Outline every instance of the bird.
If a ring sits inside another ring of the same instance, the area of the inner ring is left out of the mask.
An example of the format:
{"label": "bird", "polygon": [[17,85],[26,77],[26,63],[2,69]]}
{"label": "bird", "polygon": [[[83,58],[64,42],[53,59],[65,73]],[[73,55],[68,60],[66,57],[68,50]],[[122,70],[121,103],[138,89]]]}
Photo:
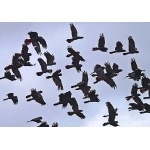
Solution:
{"label": "bird", "polygon": [[100,95],[96,94],[96,90],[90,90],[86,98],[85,96],[84,99],[87,98],[91,99],[87,101],[84,101],[84,103],[95,102],[99,102],[100,101],[98,97]]}
{"label": "bird", "polygon": [[[31,89],[31,94],[26,96],[27,100],[27,102],[34,100],[38,103],[42,105],[42,106],[47,104],[46,103],[44,100],[42,94],[41,96],[42,91],[38,91],[34,88]],[[30,98],[31,97],[33,98]],[[29,98],[31,99],[28,99]]]}
{"label": "bird", "polygon": [[42,121],[42,117],[41,116],[39,117],[34,118],[29,121],[27,121],[27,123],[29,122],[33,122],[32,121],[37,123],[41,123]]}
{"label": "bird", "polygon": [[39,76],[43,75],[43,73],[52,73],[52,69],[48,69],[47,66],[46,62],[41,58],[38,58],[38,61],[41,67],[42,72],[41,70],[41,72],[37,72],[36,75]]}
{"label": "bird", "polygon": [[106,47],[105,46],[105,38],[103,33],[101,34],[100,35],[98,43],[98,47],[94,47],[93,46],[92,51],[96,51],[99,50],[103,52],[107,52],[108,48]]}
{"label": "bird", "polygon": [[3,99],[4,101],[10,99],[13,101],[14,105],[17,105],[18,103],[18,97],[13,95],[15,94],[13,93],[9,93],[7,94],[8,98]]}
{"label": "bird", "polygon": [[131,68],[133,72],[127,74],[129,75],[125,77],[129,77],[129,79],[134,79],[132,80],[138,81],[142,78],[140,77],[145,75],[145,74],[141,72],[146,70],[143,70],[139,69],[136,62],[134,58],[132,58],[131,61]]}
{"label": "bird", "polygon": [[135,43],[132,37],[133,36],[130,36],[128,37],[128,41],[129,45],[128,43],[129,47],[129,52],[126,52],[122,54],[124,55],[133,54],[138,53],[139,53],[139,52],[135,46]]}
{"label": "bird", "polygon": [[123,52],[127,51],[123,49],[123,44],[119,41],[117,41],[116,44],[115,51],[109,52],[110,54]]}
{"label": "bird", "polygon": [[69,102],[69,101],[72,97],[71,98],[72,94],[71,91],[70,91],[63,93],[59,94],[59,102],[52,104],[55,105],[53,106],[62,105],[62,108],[66,108]]}
{"label": "bird", "polygon": [[11,74],[11,73],[8,69],[6,72],[5,70],[4,76],[0,78],[0,80],[3,79],[7,79],[11,81],[15,81],[16,79],[15,75]]}
{"label": "bird", "polygon": [[113,67],[112,65],[113,71],[114,73],[118,73],[123,71],[123,70],[118,68],[120,67],[115,63],[113,63]]}
{"label": "bird", "polygon": [[62,76],[61,69],[59,69],[55,71],[52,75],[53,76],[47,76],[46,79],[52,78],[55,84],[58,88],[58,90],[63,90],[64,89],[63,86],[62,82],[59,76]]}
{"label": "bird", "polygon": [[52,127],[58,127],[58,123],[56,122],[55,121],[52,125]]}
{"label": "bird", "polygon": [[136,83],[135,82],[132,86],[131,92],[131,96],[127,96],[126,99],[128,101],[135,96],[139,96],[141,95],[137,93],[138,89],[138,84]]}
{"label": "bird", "polygon": [[46,56],[47,61],[46,65],[47,63],[47,67],[48,66],[56,65],[56,62],[54,62],[55,58],[53,54],[51,54],[47,51],[45,52],[44,53],[45,58]]}
{"label": "bird", "polygon": [[106,102],[106,107],[107,105],[109,115],[102,116],[104,117],[108,117],[108,122],[104,123],[103,122],[103,126],[105,126],[109,124],[115,127],[119,126],[118,123],[118,121],[115,121],[115,117],[118,116],[117,111],[119,109],[116,108],[115,110],[114,108],[110,102]]}
{"label": "bird", "polygon": [[44,122],[40,122],[42,123],[38,126],[36,127],[49,127],[49,126],[46,121],[42,121]]}
{"label": "bird", "polygon": [[40,45],[42,45],[43,48],[47,49],[47,44],[44,38],[40,36],[39,36],[37,32],[30,31],[29,33],[28,31],[28,36],[29,34],[30,39],[25,39],[24,43],[27,45],[31,44],[31,42],[34,48],[37,53],[38,54],[42,54]]}
{"label": "bird", "polygon": [[79,107],[77,102],[75,98],[71,98],[71,100],[69,102],[70,106],[71,105],[73,112],[70,112],[70,111],[66,113],[70,116],[71,116],[75,114],[80,118],[83,119],[85,119],[85,115],[81,112],[83,112],[83,110],[79,110]]}
{"label": "bird", "polygon": [[81,90],[86,98],[87,94],[88,96],[89,91],[91,88],[92,87],[88,86],[88,74],[85,70],[82,74],[82,81],[78,83],[75,85],[71,86],[71,88],[73,88],[77,87],[76,90]]}
{"label": "bird", "polygon": [[78,33],[76,28],[73,23],[70,23],[70,27],[72,36],[72,38],[65,40],[69,43],[70,43],[74,41],[79,39],[83,39],[85,37],[79,36],[78,37]]}

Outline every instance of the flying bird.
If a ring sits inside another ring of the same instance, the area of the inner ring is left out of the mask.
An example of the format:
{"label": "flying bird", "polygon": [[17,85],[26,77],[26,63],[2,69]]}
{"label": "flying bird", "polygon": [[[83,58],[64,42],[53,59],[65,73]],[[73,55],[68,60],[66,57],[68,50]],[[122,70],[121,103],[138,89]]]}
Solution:
{"label": "flying bird", "polygon": [[103,116],[104,117],[108,117],[108,122],[104,123],[103,126],[105,126],[109,124],[115,127],[118,126],[119,126],[118,123],[118,121],[115,121],[115,117],[118,115],[117,112],[118,109],[116,108],[115,110],[114,108],[110,102],[106,102],[106,107],[107,105],[109,115]]}
{"label": "flying bird", "polygon": [[27,122],[32,122],[32,121],[37,123],[41,123],[42,121],[42,117],[41,116],[39,117],[34,118],[31,120],[26,122],[29,123]]}
{"label": "flying bird", "polygon": [[123,52],[127,51],[123,49],[123,45],[119,40],[116,44],[115,51],[109,52],[110,54]]}
{"label": "flying bird", "polygon": [[3,99],[4,101],[10,99],[13,101],[14,105],[18,104],[18,97],[13,95],[15,94],[13,93],[9,93],[7,94],[8,98]]}
{"label": "flying bird", "polygon": [[52,124],[52,127],[58,127],[58,123],[56,122]]}
{"label": "flying bird", "polygon": [[49,126],[46,121],[42,121],[44,122],[40,122],[42,123],[38,126],[36,127],[49,127]]}
{"label": "flying bird", "polygon": [[53,54],[51,54],[47,51],[45,52],[44,53],[45,58],[46,56],[47,62],[47,66],[57,65],[56,64],[56,62],[54,62],[55,58]]}
{"label": "flying bird", "polygon": [[55,71],[52,75],[53,76],[47,76],[46,79],[52,78],[55,84],[58,88],[58,90],[63,90],[63,85],[61,80],[59,76],[62,76],[61,69],[59,69]]}
{"label": "flying bird", "polygon": [[48,69],[47,66],[46,62],[41,58],[38,58],[38,61],[41,67],[42,72],[41,70],[41,72],[37,72],[36,75],[39,76],[43,75],[43,73],[52,73],[52,69]]}
{"label": "flying bird", "polygon": [[72,98],[69,102],[70,106],[71,105],[73,112],[67,112],[68,115],[71,116],[75,114],[80,118],[83,119],[85,119],[85,115],[81,112],[83,112],[83,110],[79,110],[78,104],[75,98]]}
{"label": "flying bird", "polygon": [[7,71],[5,71],[4,76],[5,77],[1,77],[0,80],[3,79],[7,79],[11,81],[15,81],[16,79],[14,74],[13,76],[9,70]]}
{"label": "flying bird", "polygon": [[74,40],[83,39],[85,37],[79,36],[78,37],[78,33],[76,28],[73,23],[70,23],[70,26],[72,37],[73,38],[65,40],[69,43],[73,42]]}
{"label": "flying bird", "polygon": [[37,32],[31,32],[33,31],[29,32],[28,33],[28,34],[30,38],[31,39],[27,39],[24,41],[26,45],[28,45],[32,43],[32,44],[34,48],[38,55],[39,54],[43,54],[41,53],[41,49],[40,45],[42,45],[42,47],[46,49],[47,48],[47,44],[44,38],[40,36],[39,36]]}
{"label": "flying bird", "polygon": [[138,53],[139,53],[139,52],[135,46],[135,43],[131,35],[130,37],[129,35],[128,40],[129,45],[128,43],[129,47],[129,52],[123,53],[123,55],[133,54]]}
{"label": "flying bird", "polygon": [[[37,91],[36,89],[32,88],[31,90],[31,94],[26,96],[27,100],[27,102],[34,100],[38,103],[42,105],[46,105],[45,101],[44,100],[42,94],[41,96],[42,91]],[[33,98],[30,98],[31,97]],[[29,98],[31,99],[28,99]]]}
{"label": "flying bird", "polygon": [[98,43],[98,47],[93,47],[92,51],[96,51],[99,50],[103,52],[107,52],[108,48],[106,47],[105,46],[105,38],[103,33],[101,34],[100,35]]}

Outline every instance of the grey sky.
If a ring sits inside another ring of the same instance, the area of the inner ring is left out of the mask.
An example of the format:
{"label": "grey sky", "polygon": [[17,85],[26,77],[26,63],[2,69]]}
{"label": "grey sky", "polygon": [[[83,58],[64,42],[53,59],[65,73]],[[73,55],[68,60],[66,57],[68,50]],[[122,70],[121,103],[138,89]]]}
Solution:
{"label": "grey sky", "polygon": [[[126,96],[130,95],[130,91],[131,87],[135,82],[124,77],[131,71],[130,63],[132,58],[136,58],[135,59],[139,68],[146,70],[145,74],[149,77],[150,72],[149,65],[149,60],[147,55],[149,50],[149,29],[150,23],[144,23],[138,22],[134,23],[106,22],[101,23],[97,22],[74,22],[79,34],[80,35],[85,37],[84,39],[75,41],[70,44],[66,42],[66,39],[71,37],[71,33],[69,25],[70,22],[50,22],[44,23],[40,22],[28,23],[29,22],[21,23],[7,23],[0,23],[0,35],[1,63],[0,67],[1,71],[0,76],[3,76],[4,72],[4,67],[11,63],[13,54],[21,51],[21,48],[24,41],[28,37],[27,33],[30,31],[35,31],[46,40],[48,46],[47,51],[55,55],[57,65],[50,67],[54,71],[57,69],[62,69],[62,82],[64,86],[64,91],[58,91],[52,80],[46,80],[45,77],[50,74],[45,74],[40,77],[36,76],[36,72],[40,71],[40,66],[36,59],[39,57],[31,45],[29,46],[29,50],[32,54],[31,58],[31,62],[37,65],[33,67],[23,67],[19,69],[24,80],[20,82],[19,80],[12,82],[6,79],[0,81],[1,86],[0,93],[1,93],[0,98],[0,121],[1,119],[0,126],[21,127],[37,126],[37,123],[27,123],[25,122],[35,117],[42,116],[50,125],[54,122],[58,122],[60,127],[78,127],[83,126],[93,127],[101,126],[108,119],[101,117],[108,113],[105,103],[106,101],[110,101],[114,107],[118,107],[119,116],[115,119],[119,121],[120,126],[128,127],[129,126],[149,126],[150,124],[148,120],[149,114],[140,115],[137,111],[128,112],[128,103],[125,99]],[[65,65],[71,64],[71,59],[65,57],[67,53],[67,47],[71,45],[75,50],[79,51],[86,61],[82,63],[83,65],[82,70],[91,73],[95,64],[100,64],[102,65],[106,62],[110,62],[110,64],[116,63],[124,70],[114,79],[117,85],[117,89],[113,89],[103,82],[93,85],[94,79],[89,75],[89,85],[96,90],[99,95],[100,103],[94,103],[84,104],[82,99],[83,95],[81,91],[76,91],[70,88],[73,85],[81,81],[82,73],[77,73],[75,69],[66,70]],[[76,116],[69,117],[66,112],[71,110],[70,105],[65,109],[63,109],[59,106],[54,107],[53,104],[58,101],[58,96],[60,93],[69,91],[70,90],[79,103],[79,108],[82,109],[87,119],[82,120]],[[140,53],[132,55],[124,56],[121,54],[116,54],[110,55],[109,52],[114,50],[117,41],[122,41],[124,49],[128,50],[128,36],[132,36],[135,41],[136,46]],[[43,91],[43,96],[47,104],[46,106],[42,106],[33,101],[29,102],[26,102],[25,96],[29,94],[32,87]],[[108,47],[108,52],[105,53],[98,51],[93,52],[91,48],[97,46],[100,33],[104,34],[106,42],[105,46]],[[15,107],[11,100],[3,102],[3,100],[8,92],[13,92],[19,97],[19,103]],[[148,94],[144,93],[141,97],[141,98]],[[145,102],[149,103],[149,100],[142,100]],[[45,49],[42,49],[42,53],[46,51]],[[138,85],[142,85],[139,80]],[[46,57],[40,56],[44,59]]]}

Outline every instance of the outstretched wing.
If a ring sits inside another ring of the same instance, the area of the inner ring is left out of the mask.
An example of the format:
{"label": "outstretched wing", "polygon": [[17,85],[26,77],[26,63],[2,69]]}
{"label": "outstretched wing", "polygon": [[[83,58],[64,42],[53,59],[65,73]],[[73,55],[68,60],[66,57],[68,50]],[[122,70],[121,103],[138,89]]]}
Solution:
{"label": "outstretched wing", "polygon": [[55,58],[53,54],[51,54],[47,51],[45,52],[44,53],[44,54],[47,60],[47,65],[52,65],[54,62]]}
{"label": "outstretched wing", "polygon": [[134,96],[133,99],[138,105],[142,105],[141,104],[143,105],[143,103],[140,97],[138,96]]}
{"label": "outstretched wing", "polygon": [[43,72],[47,70],[47,65],[45,61],[41,58],[38,58],[38,61],[41,67],[41,69]]}
{"label": "outstretched wing", "polygon": [[23,44],[22,47],[21,54],[25,54],[28,53],[29,48],[28,47],[26,44]]}
{"label": "outstretched wing", "polygon": [[134,84],[133,85],[131,90],[131,94],[136,95],[137,93],[138,88],[138,84],[136,83]]}
{"label": "outstretched wing", "polygon": [[21,82],[22,78],[22,77],[20,72],[18,68],[12,68],[12,71],[17,78],[20,79]]}
{"label": "outstretched wing", "polygon": [[109,85],[111,85],[109,86],[115,89],[117,87],[116,84],[112,78],[105,78],[104,81]]}
{"label": "outstretched wing", "polygon": [[72,107],[73,111],[78,111],[79,109],[78,104],[75,98],[71,98],[69,102],[69,103]]}
{"label": "outstretched wing", "polygon": [[100,37],[98,43],[98,47],[104,47],[105,43],[105,39],[103,34],[100,34]]}
{"label": "outstretched wing", "polygon": [[69,45],[67,49],[70,54],[67,55],[67,57],[69,57],[77,52],[74,50],[72,50],[74,49],[70,46]]}
{"label": "outstretched wing", "polygon": [[28,33],[29,37],[32,39],[38,38],[38,33],[36,32],[31,32],[33,31],[29,32]]}
{"label": "outstretched wing", "polygon": [[72,38],[76,38],[78,35],[77,29],[75,27],[73,23],[70,23],[71,32],[72,36]]}
{"label": "outstretched wing", "polygon": [[59,89],[63,90],[63,86],[60,78],[58,77],[60,76],[57,76],[53,77],[53,80],[56,85],[58,87],[58,91]]}
{"label": "outstretched wing", "polygon": [[82,82],[85,82],[83,83],[87,85],[88,83],[88,73],[84,71],[82,74]]}
{"label": "outstretched wing", "polygon": [[135,51],[136,51],[135,43],[132,37],[130,36],[128,37],[129,45],[129,50],[130,52]]}
{"label": "outstretched wing", "polygon": [[138,69],[137,63],[136,62],[134,58],[132,59],[131,60],[131,69],[134,71]]}
{"label": "outstretched wing", "polygon": [[38,39],[39,43],[43,46],[42,47],[46,49],[47,48],[47,44],[44,38],[40,37],[38,37]]}

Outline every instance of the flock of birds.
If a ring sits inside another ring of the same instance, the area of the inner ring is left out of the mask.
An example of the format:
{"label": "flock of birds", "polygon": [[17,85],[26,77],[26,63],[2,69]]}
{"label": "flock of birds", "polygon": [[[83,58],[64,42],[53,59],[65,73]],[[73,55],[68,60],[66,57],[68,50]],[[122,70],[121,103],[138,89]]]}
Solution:
{"label": "flock of birds", "polygon": [[[45,60],[39,56],[38,60],[40,67],[41,65],[41,70],[35,74],[38,76],[41,76],[46,73],[52,74],[45,79],[52,79],[59,91],[64,89],[63,84],[61,80],[62,73],[60,69],[54,71],[47,67],[50,67],[56,64],[54,55],[47,51],[42,54],[41,46],[43,49],[47,49],[47,45],[46,41],[43,37],[39,36],[37,32],[32,32],[32,31],[28,33],[30,39],[25,39],[24,43],[23,43],[21,52],[17,53],[12,56],[12,60],[11,64],[7,64],[4,68],[5,72],[4,71],[4,76],[0,78],[1,79],[6,79],[14,82],[14,81],[18,79],[21,81],[22,79],[21,73],[19,69],[24,66],[29,67],[29,66],[34,68],[35,64],[31,64],[30,60],[30,56],[33,54],[28,52],[29,50],[28,45],[32,44],[35,50],[38,55],[45,55]],[[126,101],[133,99],[135,103],[129,103],[129,111],[134,110],[139,110],[141,114],[146,113],[150,113],[150,105],[146,103],[143,103],[140,97],[141,93],[148,91],[148,97],[144,97],[144,99],[150,98],[150,80],[143,72],[144,70],[138,68],[136,61],[133,57],[131,60],[131,66],[132,72],[128,73],[127,77],[132,80],[137,81],[141,80],[141,87],[138,87],[138,83],[134,83],[131,90],[131,95],[126,97]],[[91,88],[88,84],[89,76],[87,72],[82,70],[82,62],[86,61],[81,55],[79,51],[75,51],[70,45],[67,49],[68,51],[67,58],[71,57],[72,63],[64,67],[67,69],[75,68],[77,72],[82,74],[82,78],[81,81],[71,86],[71,88],[75,88],[75,90],[81,90],[83,94],[83,99],[87,99],[84,102],[85,104],[93,102],[100,102],[99,96],[96,91],[96,90]],[[115,63],[111,66],[109,62],[104,63],[104,65],[100,64],[95,64],[93,71],[90,76],[95,78],[95,82],[92,84],[97,84],[101,82],[104,82],[110,86],[110,88],[116,88],[117,86],[114,80],[114,77],[118,76],[123,70],[119,68],[119,65]],[[54,106],[61,105],[63,109],[70,105],[73,110],[66,113],[70,116],[75,115],[82,119],[86,118],[83,111],[79,107],[78,102],[74,96],[73,98],[71,91],[67,91],[58,95],[59,101],[54,104]],[[129,47],[129,51],[123,50],[123,45],[119,40],[116,44],[115,51],[109,52],[110,54],[121,53],[124,55],[134,54],[139,53],[136,47],[132,36],[128,36]],[[103,117],[108,117],[108,121],[105,123],[103,123],[103,126],[110,125],[115,126],[113,127],[119,126],[118,121],[115,120],[118,115],[117,111],[118,109],[113,107],[112,103],[107,100],[106,105],[108,109],[108,115],[104,115]],[[26,96],[26,102],[34,101],[33,100],[41,105],[46,105],[42,95],[43,91],[39,91],[35,88],[32,88],[30,94]],[[92,51],[108,52],[108,48],[105,45],[105,38],[103,32],[99,38],[97,47],[93,47]],[[80,39],[82,39],[85,37],[79,36],[76,28],[73,23],[70,23],[70,27],[72,35],[72,38],[65,40],[69,43],[73,42]],[[32,119],[26,122],[32,122],[41,123],[36,127],[49,127],[49,124],[45,121],[43,121],[41,116]],[[15,105],[18,104],[18,97],[13,93],[9,93],[5,96],[8,96],[4,100],[11,99]],[[50,126],[54,127],[58,127],[58,123],[55,122]],[[138,92],[139,89],[140,95]]]}

